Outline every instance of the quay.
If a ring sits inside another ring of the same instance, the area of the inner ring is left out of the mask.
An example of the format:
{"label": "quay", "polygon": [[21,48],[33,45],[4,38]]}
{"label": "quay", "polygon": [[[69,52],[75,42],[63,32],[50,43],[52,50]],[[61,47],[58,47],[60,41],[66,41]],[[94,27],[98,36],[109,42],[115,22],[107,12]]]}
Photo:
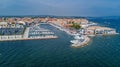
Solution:
{"label": "quay", "polygon": [[65,29],[65,28],[55,24],[51,23],[50,24],[50,25],[60,30],[65,32],[70,35],[74,35],[67,29]]}
{"label": "quay", "polygon": [[20,38],[16,39],[18,38],[10,39],[4,39],[0,40],[1,41],[12,41],[25,40],[37,40],[50,39],[55,39],[59,37],[57,36],[48,36],[50,37],[47,36],[45,37],[41,37],[29,38]]}

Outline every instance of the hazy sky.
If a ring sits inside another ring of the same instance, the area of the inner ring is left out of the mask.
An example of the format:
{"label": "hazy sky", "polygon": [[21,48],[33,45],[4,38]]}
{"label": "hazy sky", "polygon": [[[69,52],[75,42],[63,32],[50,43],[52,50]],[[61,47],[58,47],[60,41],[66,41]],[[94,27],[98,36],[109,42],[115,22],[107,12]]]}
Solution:
{"label": "hazy sky", "polygon": [[0,0],[0,15],[51,15],[66,16],[120,16],[120,0]]}

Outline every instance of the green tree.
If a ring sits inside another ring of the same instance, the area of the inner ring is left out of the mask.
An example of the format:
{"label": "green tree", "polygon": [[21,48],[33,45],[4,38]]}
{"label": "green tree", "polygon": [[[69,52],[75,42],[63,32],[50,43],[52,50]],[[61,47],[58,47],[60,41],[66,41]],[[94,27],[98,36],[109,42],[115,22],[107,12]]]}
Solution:
{"label": "green tree", "polygon": [[72,22],[72,26],[70,27],[77,29],[81,29],[81,26],[78,24],[74,22]]}

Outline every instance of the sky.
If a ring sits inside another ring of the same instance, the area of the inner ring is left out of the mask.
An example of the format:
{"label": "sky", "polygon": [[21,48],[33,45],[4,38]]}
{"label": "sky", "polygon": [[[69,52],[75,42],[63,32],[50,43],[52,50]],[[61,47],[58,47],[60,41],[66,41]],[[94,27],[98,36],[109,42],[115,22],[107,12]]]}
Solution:
{"label": "sky", "polygon": [[1,17],[3,15],[49,15],[64,16],[120,16],[120,0],[0,0],[0,13]]}

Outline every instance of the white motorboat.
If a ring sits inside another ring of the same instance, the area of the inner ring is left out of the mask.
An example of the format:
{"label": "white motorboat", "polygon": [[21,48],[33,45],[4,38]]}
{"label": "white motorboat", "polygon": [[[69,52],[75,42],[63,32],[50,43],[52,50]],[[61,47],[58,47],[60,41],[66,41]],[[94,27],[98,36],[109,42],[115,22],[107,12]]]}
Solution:
{"label": "white motorboat", "polygon": [[79,40],[71,40],[70,42],[74,44],[79,42]]}
{"label": "white motorboat", "polygon": [[81,37],[79,36],[75,36],[74,39],[81,39]]}

